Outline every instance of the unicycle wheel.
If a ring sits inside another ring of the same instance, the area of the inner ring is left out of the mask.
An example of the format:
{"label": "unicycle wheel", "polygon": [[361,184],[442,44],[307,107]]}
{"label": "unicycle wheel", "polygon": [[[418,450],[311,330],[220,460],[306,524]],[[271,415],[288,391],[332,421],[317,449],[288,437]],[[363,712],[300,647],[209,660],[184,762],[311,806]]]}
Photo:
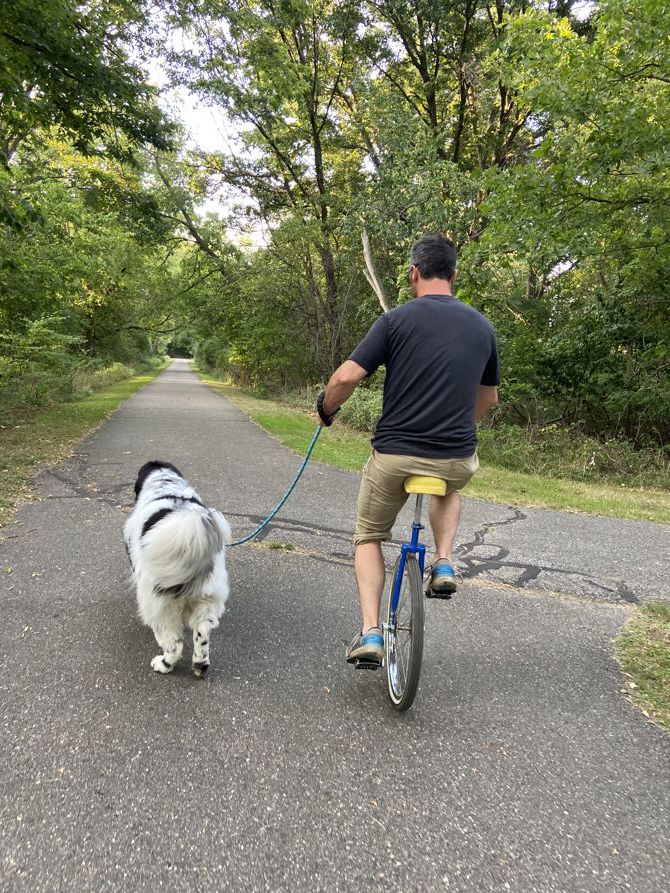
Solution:
{"label": "unicycle wheel", "polygon": [[385,644],[385,662],[389,697],[395,708],[401,711],[408,709],[413,703],[418,687],[422,661],[424,634],[424,606],[422,582],[418,560],[412,555],[408,555],[405,561],[395,617],[392,616],[392,604],[394,588],[400,565],[401,557],[397,560],[389,589],[384,640]]}

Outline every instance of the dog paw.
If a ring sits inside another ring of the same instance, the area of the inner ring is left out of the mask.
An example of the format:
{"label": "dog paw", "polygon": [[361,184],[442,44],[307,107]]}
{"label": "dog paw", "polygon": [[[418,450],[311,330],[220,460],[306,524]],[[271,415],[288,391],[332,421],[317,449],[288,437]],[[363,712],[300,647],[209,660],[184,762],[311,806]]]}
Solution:
{"label": "dog paw", "polygon": [[173,665],[166,661],[163,655],[161,654],[154,657],[151,662],[151,666],[154,671],[159,673],[164,674],[170,673],[173,669]]}
{"label": "dog paw", "polygon": [[201,677],[205,675],[209,669],[209,662],[193,662],[193,672],[197,677]]}

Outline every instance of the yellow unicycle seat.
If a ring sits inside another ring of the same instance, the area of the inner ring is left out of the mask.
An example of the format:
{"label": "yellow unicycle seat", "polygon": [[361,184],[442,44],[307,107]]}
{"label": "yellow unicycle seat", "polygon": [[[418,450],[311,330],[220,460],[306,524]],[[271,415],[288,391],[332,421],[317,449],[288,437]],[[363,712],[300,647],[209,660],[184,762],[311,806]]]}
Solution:
{"label": "yellow unicycle seat", "polygon": [[405,479],[404,484],[404,488],[406,493],[426,494],[440,496],[446,495],[447,489],[447,482],[442,479],[430,476],[419,476],[415,475]]}

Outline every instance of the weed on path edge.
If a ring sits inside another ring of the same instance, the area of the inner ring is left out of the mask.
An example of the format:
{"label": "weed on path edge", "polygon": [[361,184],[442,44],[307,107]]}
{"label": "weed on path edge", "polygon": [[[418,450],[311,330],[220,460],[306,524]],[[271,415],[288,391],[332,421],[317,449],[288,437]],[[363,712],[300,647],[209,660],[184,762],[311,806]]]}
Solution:
{"label": "weed on path edge", "polygon": [[670,603],[650,603],[640,607],[615,640],[614,645],[615,655],[627,679],[628,694],[630,701],[648,717],[656,721],[670,731]]}

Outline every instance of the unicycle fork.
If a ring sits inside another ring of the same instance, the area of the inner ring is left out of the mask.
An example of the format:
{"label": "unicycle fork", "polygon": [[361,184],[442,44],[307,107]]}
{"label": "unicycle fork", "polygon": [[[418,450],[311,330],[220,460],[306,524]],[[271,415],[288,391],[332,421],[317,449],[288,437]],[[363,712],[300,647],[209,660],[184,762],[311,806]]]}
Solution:
{"label": "unicycle fork", "polygon": [[383,626],[388,694],[395,708],[401,711],[408,709],[413,703],[417,690],[420,676],[424,641],[424,603],[422,582],[425,562],[425,546],[419,542],[420,533],[424,528],[421,519],[424,494],[445,496],[447,488],[446,481],[435,477],[411,476],[404,481],[405,492],[416,494],[415,511],[410,542],[401,544],[401,550],[395,565],[389,592],[385,622]]}

